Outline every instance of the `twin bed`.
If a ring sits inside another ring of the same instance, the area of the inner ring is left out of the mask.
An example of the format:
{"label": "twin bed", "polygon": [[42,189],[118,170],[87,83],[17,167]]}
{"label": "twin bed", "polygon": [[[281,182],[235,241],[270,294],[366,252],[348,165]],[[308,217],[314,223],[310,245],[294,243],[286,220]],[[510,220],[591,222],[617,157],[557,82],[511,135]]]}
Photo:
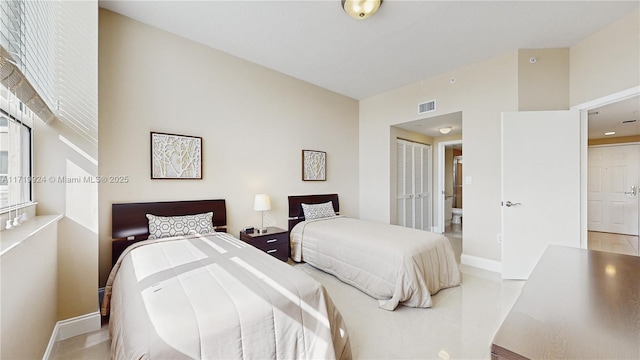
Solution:
{"label": "twin bed", "polygon": [[[322,285],[306,274],[226,233],[226,210],[224,200],[188,201],[118,204],[112,205],[112,224],[113,244],[114,265],[107,282],[102,308],[102,315],[110,315],[112,358],[301,358],[351,359],[349,337],[341,315]],[[289,196],[289,225],[291,241],[291,258],[295,261],[304,261],[333,275],[377,299],[381,308],[392,311],[400,304],[413,307],[432,307],[431,294],[460,283],[460,272],[448,239],[440,235],[396,226],[353,219],[337,215],[339,208],[338,195]]]}
{"label": "twin bed", "polygon": [[[323,287],[309,276],[224,232],[192,233],[191,226],[224,226],[216,212],[224,212],[224,200],[209,200],[207,206],[197,201],[195,211],[183,202],[117,204],[113,206],[113,235],[130,239],[130,244],[117,259],[107,282],[102,308],[103,315],[110,314],[111,356],[118,359],[177,358],[223,358],[228,359],[251,358],[288,358],[351,359],[348,333],[340,314]],[[150,235],[175,234],[175,229],[182,229],[183,235],[142,240]],[[145,214],[163,215],[150,234],[151,220]],[[204,214],[213,213],[211,218]]]}
{"label": "twin bed", "polygon": [[291,259],[298,262],[304,261],[319,269],[334,275],[344,282],[379,300],[379,307],[388,310],[393,310],[400,304],[411,307],[432,307],[432,295],[442,289],[459,285],[461,280],[459,268],[449,240],[443,235],[404,227],[339,216],[339,202],[337,194],[320,195],[289,196],[289,225],[291,241]]}

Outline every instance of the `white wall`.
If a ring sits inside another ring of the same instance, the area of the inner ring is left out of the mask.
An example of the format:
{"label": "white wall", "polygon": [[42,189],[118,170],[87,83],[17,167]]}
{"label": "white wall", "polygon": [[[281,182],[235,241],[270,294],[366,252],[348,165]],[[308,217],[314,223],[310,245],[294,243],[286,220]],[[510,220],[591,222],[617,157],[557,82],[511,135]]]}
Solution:
{"label": "white wall", "polygon": [[[358,103],[354,100],[165,32],[111,12],[100,9],[100,52],[99,71],[100,113],[100,174],[129,176],[128,184],[100,184],[100,262],[101,284],[105,281],[111,266],[111,204],[125,202],[219,198],[227,199],[228,231],[237,236],[242,226],[260,226],[260,213],[252,210],[254,194],[259,193],[271,194],[272,210],[265,213],[265,224],[287,229],[287,196],[300,194],[339,193],[342,214],[358,217]],[[150,180],[149,135],[151,131],[199,136],[203,137],[203,180]],[[303,149],[327,151],[327,181],[305,182],[301,180],[301,153]]]}

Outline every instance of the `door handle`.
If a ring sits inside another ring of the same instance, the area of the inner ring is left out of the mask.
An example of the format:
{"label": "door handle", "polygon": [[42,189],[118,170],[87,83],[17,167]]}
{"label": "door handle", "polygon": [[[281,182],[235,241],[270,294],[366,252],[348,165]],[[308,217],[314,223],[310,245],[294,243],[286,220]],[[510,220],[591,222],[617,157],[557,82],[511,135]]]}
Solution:
{"label": "door handle", "polygon": [[636,196],[637,194],[637,187],[635,186],[631,186],[631,191],[629,192],[624,192],[624,194],[629,195]]}
{"label": "door handle", "polygon": [[517,205],[521,205],[521,203],[513,203],[510,201],[508,201],[504,204],[508,207],[517,206]]}

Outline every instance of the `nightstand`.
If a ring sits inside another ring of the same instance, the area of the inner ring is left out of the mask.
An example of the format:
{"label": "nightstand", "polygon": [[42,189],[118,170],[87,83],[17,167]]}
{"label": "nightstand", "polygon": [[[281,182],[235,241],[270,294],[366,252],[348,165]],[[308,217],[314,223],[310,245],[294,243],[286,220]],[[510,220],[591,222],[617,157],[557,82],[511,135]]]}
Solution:
{"label": "nightstand", "polygon": [[288,260],[290,250],[289,246],[289,231],[274,227],[268,227],[266,233],[260,234],[256,231],[252,233],[247,233],[243,231],[240,232],[240,239],[245,242],[285,262]]}

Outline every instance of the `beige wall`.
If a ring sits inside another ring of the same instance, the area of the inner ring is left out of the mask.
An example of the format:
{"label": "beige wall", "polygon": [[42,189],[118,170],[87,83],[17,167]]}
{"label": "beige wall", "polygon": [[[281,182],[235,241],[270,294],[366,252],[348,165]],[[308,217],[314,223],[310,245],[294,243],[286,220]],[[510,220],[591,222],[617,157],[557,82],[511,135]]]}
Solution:
{"label": "beige wall", "polygon": [[[465,186],[463,195],[465,207],[464,252],[470,255],[496,260],[500,260],[500,244],[494,240],[500,231],[500,119],[501,111],[518,111],[518,70],[517,65],[518,53],[515,51],[492,59],[465,67],[388,92],[362,100],[360,104],[360,217],[367,219],[388,222],[390,218],[390,171],[380,164],[380,159],[388,159],[390,154],[389,137],[390,125],[417,120],[416,105],[426,99],[437,99],[437,110],[434,116],[462,111],[465,164],[465,175],[472,177],[472,184]],[[451,77],[456,77],[455,83],[450,82]]]}
{"label": "beige wall", "polygon": [[[254,194],[263,192],[271,195],[272,210],[265,213],[265,224],[287,228],[287,195],[337,192],[340,196],[341,213],[358,217],[358,102],[351,99],[145,25],[114,13],[100,9],[99,66],[100,120],[100,174],[105,175],[121,175],[130,177],[128,184],[100,184],[100,278],[103,285],[111,266],[111,204],[119,202],[224,198],[227,202],[229,232],[237,236],[242,226],[260,226],[260,213],[252,210]],[[203,180],[150,180],[149,131],[203,136]],[[301,177],[301,153],[303,149],[327,151],[327,181],[302,182]],[[383,161],[388,161],[388,152]]]}
{"label": "beige wall", "polygon": [[35,359],[42,358],[57,320],[56,314],[57,272],[58,261],[56,255],[56,238],[57,226],[54,222],[2,255],[0,263],[0,292],[1,296],[0,317],[1,340],[0,344],[0,359]]}
{"label": "beige wall", "polygon": [[[63,98],[57,113],[58,118],[48,125],[35,120],[34,141],[34,174],[48,180],[34,185],[34,198],[38,202],[36,215],[64,214],[58,225],[57,260],[57,319],[62,320],[98,312],[98,186],[89,182],[68,183],[60,179],[98,175],[96,133],[90,130],[82,135],[73,127],[68,125],[73,121],[82,122],[89,129],[97,129],[97,112],[79,110]],[[84,29],[65,22],[76,19],[68,17],[58,19],[58,26],[64,25],[66,34],[74,35],[64,39],[65,44],[59,44],[60,49],[74,48],[76,52],[57,55],[63,62],[68,56],[82,57],[84,67],[75,70],[85,79],[85,86],[69,88],[82,92],[82,97],[87,101],[97,101],[97,38],[98,14],[97,1],[61,2],[66,11],[82,18]],[[71,81],[60,74],[62,83]],[[47,304],[51,299],[41,298]],[[91,108],[97,109],[97,104],[92,104]]]}
{"label": "beige wall", "polygon": [[628,15],[575,45],[570,48],[570,102],[571,106],[577,105],[640,85],[640,10]]}
{"label": "beige wall", "polygon": [[[559,49],[522,49],[518,51],[518,93],[519,111],[564,110],[569,109],[569,48]],[[533,57],[537,60],[533,63],[529,60]]]}
{"label": "beige wall", "polygon": [[[437,115],[458,111],[463,111],[463,131],[465,176],[471,176],[472,183],[464,186],[464,255],[499,261],[501,257],[500,245],[495,239],[501,228],[500,209],[500,112],[523,110],[541,110],[547,107],[562,109],[636,86],[640,83],[638,62],[640,58],[638,22],[639,13],[635,12],[602,30],[569,49],[569,66],[567,71],[567,49],[521,50],[481,62],[365,99],[360,102],[360,214],[362,218],[387,221],[391,207],[389,200],[389,178],[376,163],[391,151],[384,140],[388,137],[389,125],[416,120],[415,107],[426,99],[437,99]],[[537,67],[529,67],[528,58],[534,54],[538,55]],[[448,81],[453,77],[457,78],[455,84]],[[567,87],[566,72],[570,75]],[[546,72],[556,75],[547,76]]]}
{"label": "beige wall", "polygon": [[98,186],[89,182],[74,182],[64,183],[60,178],[73,178],[98,175],[98,165],[90,160],[97,158],[97,148],[80,137],[59,119],[48,125],[37,121],[34,136],[34,174],[57,180],[35,185],[35,197],[38,202],[37,215],[65,214],[58,227],[58,321],[98,311],[98,255],[97,208]]}

